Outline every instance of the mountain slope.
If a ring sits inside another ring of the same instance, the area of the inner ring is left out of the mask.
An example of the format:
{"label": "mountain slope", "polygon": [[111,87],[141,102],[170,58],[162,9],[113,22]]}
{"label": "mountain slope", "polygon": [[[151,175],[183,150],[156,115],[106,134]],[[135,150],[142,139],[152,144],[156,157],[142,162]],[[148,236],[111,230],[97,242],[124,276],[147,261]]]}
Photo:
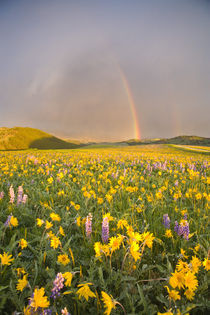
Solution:
{"label": "mountain slope", "polygon": [[173,138],[157,139],[149,139],[141,140],[131,139],[125,142],[129,145],[133,145],[150,144],[168,144],[187,145],[193,145],[210,146],[210,138],[194,136],[178,136]]}
{"label": "mountain slope", "polygon": [[60,139],[40,130],[32,128],[26,127],[20,127],[8,128],[4,127],[0,129],[0,150],[8,150],[27,149],[31,148],[44,149],[66,149],[75,148],[79,146],[74,143],[70,143]]}

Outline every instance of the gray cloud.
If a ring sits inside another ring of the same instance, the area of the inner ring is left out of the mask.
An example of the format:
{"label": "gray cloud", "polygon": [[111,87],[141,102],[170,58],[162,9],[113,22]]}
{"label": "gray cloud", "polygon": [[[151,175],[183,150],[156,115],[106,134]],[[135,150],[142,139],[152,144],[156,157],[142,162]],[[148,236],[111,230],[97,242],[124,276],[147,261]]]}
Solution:
{"label": "gray cloud", "polygon": [[80,1],[19,1],[19,3],[8,1],[0,4],[0,126],[26,125],[39,128],[66,137],[101,139],[112,139],[132,138],[134,134],[134,127],[128,98],[124,89],[119,67],[122,69],[129,83],[135,102],[141,129],[142,137],[167,137],[182,134],[193,134],[209,136],[210,126],[208,119],[210,115],[210,96],[209,92],[210,80],[210,6],[209,1],[183,0],[172,1],[168,0],[136,1],[109,1],[105,2],[93,1],[88,2]]}

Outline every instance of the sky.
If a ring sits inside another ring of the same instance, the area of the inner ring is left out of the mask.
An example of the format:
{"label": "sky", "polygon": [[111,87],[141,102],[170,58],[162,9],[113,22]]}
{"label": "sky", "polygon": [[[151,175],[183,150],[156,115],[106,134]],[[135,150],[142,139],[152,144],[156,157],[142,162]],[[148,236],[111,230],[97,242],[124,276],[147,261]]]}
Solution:
{"label": "sky", "polygon": [[204,0],[82,0],[0,0],[0,127],[26,126],[40,129],[63,138],[104,141],[136,138],[139,132],[141,138],[156,138],[186,135],[210,137],[210,0]]}

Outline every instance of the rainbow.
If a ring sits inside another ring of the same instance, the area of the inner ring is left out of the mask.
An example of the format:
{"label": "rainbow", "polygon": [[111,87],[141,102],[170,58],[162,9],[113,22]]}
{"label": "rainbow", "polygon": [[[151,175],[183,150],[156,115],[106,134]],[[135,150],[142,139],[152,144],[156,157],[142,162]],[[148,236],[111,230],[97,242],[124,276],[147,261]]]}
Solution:
{"label": "rainbow", "polygon": [[127,95],[128,100],[130,107],[131,112],[134,124],[134,138],[139,140],[141,139],[141,135],[139,123],[137,113],[135,104],[131,89],[130,88],[129,83],[124,73],[120,67],[118,67],[120,74],[123,85]]}

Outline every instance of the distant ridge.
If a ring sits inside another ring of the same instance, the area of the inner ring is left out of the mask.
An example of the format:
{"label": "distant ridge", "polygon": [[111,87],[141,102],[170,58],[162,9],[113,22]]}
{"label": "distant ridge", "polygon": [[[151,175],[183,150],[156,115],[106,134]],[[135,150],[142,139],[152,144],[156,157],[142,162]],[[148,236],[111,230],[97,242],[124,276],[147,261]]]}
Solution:
{"label": "distant ridge", "polygon": [[2,127],[0,130],[0,150],[18,150],[34,148],[41,149],[70,149],[78,147],[78,144],[74,143],[67,142],[52,135],[37,129],[26,127],[16,127],[12,128]]}
{"label": "distant ridge", "polygon": [[122,143],[126,143],[129,145],[133,145],[152,144],[168,144],[187,145],[193,145],[206,146],[210,146],[210,138],[195,136],[188,136],[182,135],[184,136],[179,136],[171,138],[159,139],[147,139],[143,140],[131,139],[127,141],[123,141]]}

